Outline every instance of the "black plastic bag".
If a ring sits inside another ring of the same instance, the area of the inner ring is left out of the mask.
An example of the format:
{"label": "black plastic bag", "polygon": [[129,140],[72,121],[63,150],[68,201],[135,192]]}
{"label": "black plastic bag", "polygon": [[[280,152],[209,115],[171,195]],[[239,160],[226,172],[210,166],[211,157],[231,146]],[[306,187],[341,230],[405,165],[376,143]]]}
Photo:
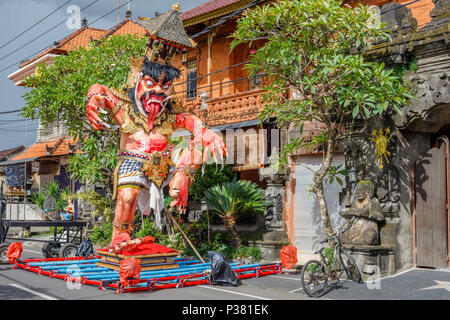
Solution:
{"label": "black plastic bag", "polygon": [[239,280],[225,257],[221,252],[213,251],[207,251],[211,262],[211,282],[214,286],[214,284],[228,286],[239,286]]}
{"label": "black plastic bag", "polygon": [[81,256],[86,258],[94,254],[93,246],[91,241],[90,238],[85,238],[80,244],[77,252],[77,256]]}

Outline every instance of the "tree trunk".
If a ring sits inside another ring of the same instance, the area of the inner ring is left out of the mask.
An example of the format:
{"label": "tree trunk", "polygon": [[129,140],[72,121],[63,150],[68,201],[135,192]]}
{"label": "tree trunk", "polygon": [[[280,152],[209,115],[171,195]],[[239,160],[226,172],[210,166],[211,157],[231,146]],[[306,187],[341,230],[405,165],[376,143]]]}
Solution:
{"label": "tree trunk", "polygon": [[224,225],[227,231],[230,235],[232,244],[234,248],[240,249],[241,247],[241,242],[235,226],[235,220],[231,213],[227,213],[222,219],[223,219]]}
{"label": "tree trunk", "polygon": [[331,164],[333,156],[333,152],[335,145],[335,137],[330,132],[327,147],[325,158],[319,170],[314,173],[313,180],[314,185],[313,190],[319,203],[320,213],[326,235],[329,237],[335,234],[335,232],[332,227],[328,212],[328,209],[325,196],[324,190],[323,181]]}

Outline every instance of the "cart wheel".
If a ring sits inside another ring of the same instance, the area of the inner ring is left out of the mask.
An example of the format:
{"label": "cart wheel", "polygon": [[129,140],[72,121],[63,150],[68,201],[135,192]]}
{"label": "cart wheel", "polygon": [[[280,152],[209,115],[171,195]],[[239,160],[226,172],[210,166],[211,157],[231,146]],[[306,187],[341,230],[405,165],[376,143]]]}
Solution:
{"label": "cart wheel", "polygon": [[8,243],[1,243],[0,246],[0,264],[8,264],[9,262],[7,252],[8,252],[8,248],[10,244]]}
{"label": "cart wheel", "polygon": [[42,248],[42,252],[44,257],[47,258],[58,258],[59,256],[59,250],[61,246],[59,243],[49,242],[50,243],[45,243]]}
{"label": "cart wheel", "polygon": [[59,256],[61,258],[75,257],[77,255],[78,247],[78,246],[72,243],[67,243],[63,245],[60,251]]}

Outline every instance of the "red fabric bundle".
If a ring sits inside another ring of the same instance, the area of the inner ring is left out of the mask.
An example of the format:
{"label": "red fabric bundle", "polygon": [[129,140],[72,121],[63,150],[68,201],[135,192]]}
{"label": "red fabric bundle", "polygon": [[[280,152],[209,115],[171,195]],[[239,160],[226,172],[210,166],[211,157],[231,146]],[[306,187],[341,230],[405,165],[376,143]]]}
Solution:
{"label": "red fabric bundle", "polygon": [[7,254],[10,265],[11,264],[15,263],[15,260],[20,258],[21,255],[23,251],[22,243],[18,242],[13,242],[8,248]]}
{"label": "red fabric bundle", "polygon": [[129,284],[130,277],[131,278],[133,278],[137,280],[140,278],[140,270],[141,272],[140,260],[132,257],[122,260],[120,263],[120,268],[119,272],[120,278],[120,283],[124,286],[130,285]]}
{"label": "red fabric bundle", "polygon": [[292,246],[287,246],[283,247],[280,253],[281,259],[282,264],[288,269],[292,268],[297,262],[297,248]]}
{"label": "red fabric bundle", "polygon": [[125,256],[150,255],[153,254],[169,253],[176,252],[176,250],[167,247],[163,245],[149,242],[144,242],[139,245],[131,250],[123,250],[119,253]]}

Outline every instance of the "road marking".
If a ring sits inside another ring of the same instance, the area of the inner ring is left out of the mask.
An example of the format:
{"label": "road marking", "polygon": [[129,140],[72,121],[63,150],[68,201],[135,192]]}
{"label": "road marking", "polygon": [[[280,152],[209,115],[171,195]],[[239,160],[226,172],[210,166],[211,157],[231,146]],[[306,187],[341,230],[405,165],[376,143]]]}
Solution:
{"label": "road marking", "polygon": [[209,289],[216,290],[229,293],[245,296],[254,298],[262,300],[271,300],[273,299],[257,296],[252,295],[238,292],[231,291],[217,288],[208,286],[199,285],[199,287],[201,287]]}
{"label": "road marking", "polygon": [[435,283],[437,283],[437,285],[424,288],[418,290],[429,290],[440,289],[444,289],[450,292],[450,282],[444,281],[442,281],[434,280]]}
{"label": "road marking", "polygon": [[39,292],[33,290],[16,284],[9,284],[9,285],[27,292],[31,293],[47,300],[60,300],[56,298],[55,298]]}
{"label": "road marking", "polygon": [[31,250],[24,249],[22,250],[26,252],[35,253],[41,255],[42,255],[42,252],[39,252]]}
{"label": "road marking", "polygon": [[291,280],[300,281],[300,278],[298,278],[284,277],[280,276],[272,275],[272,277],[276,277],[277,278]]}
{"label": "road marking", "polygon": [[302,286],[301,288],[298,288],[293,290],[287,291],[290,293],[294,293],[294,292],[303,290]]}

